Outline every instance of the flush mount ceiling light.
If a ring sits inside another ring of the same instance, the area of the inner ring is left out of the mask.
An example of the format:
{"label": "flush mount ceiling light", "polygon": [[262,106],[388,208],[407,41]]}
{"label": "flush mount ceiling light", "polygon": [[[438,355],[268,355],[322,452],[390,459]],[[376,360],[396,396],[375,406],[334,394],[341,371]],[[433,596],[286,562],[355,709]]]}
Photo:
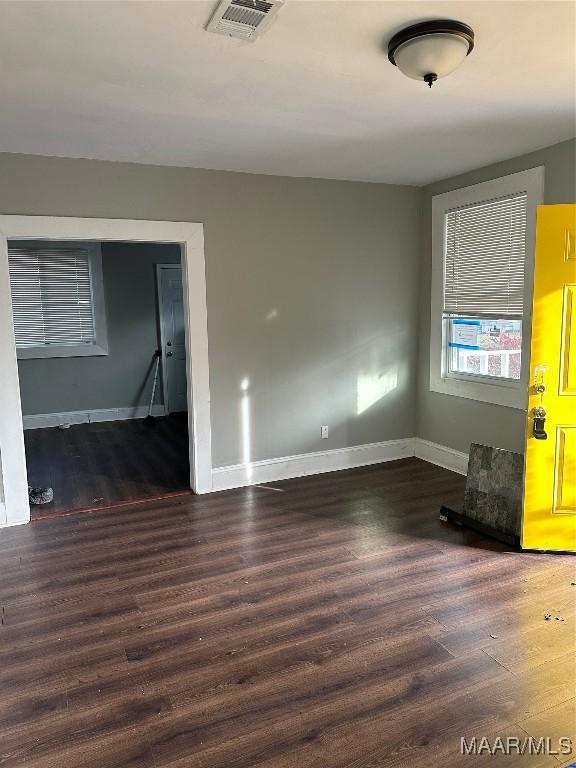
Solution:
{"label": "flush mount ceiling light", "polygon": [[436,80],[445,76],[457,69],[474,47],[474,33],[471,27],[461,22],[452,20],[433,20],[412,25],[402,30],[393,36],[388,45],[388,57],[390,62],[396,66],[409,78],[424,81],[431,87]]}

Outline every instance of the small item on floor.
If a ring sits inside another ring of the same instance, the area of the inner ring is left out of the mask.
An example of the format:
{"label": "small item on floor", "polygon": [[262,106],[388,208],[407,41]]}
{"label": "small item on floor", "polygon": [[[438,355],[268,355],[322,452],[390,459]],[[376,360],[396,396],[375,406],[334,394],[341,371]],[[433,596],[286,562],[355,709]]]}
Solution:
{"label": "small item on floor", "polygon": [[576,586],[576,581],[572,581],[571,584],[571,586]]}
{"label": "small item on floor", "polygon": [[494,639],[498,639],[498,635],[492,634],[491,632],[490,637],[490,638]]}
{"label": "small item on floor", "polygon": [[564,617],[560,615],[559,615],[555,617],[556,622],[557,621],[565,621]]}
{"label": "small item on floor", "polygon": [[71,424],[69,423],[59,424],[59,428],[63,430],[68,429],[70,428]]}
{"label": "small item on floor", "polygon": [[53,489],[50,487],[43,488],[39,487],[33,487],[29,486],[28,489],[30,505],[40,505],[47,504],[53,501],[54,497]]}
{"label": "small item on floor", "polygon": [[444,514],[440,513],[439,518],[441,521],[446,522],[448,521],[448,517]]}
{"label": "small item on floor", "polygon": [[552,615],[550,613],[546,613],[544,614],[544,618],[546,621],[550,621],[552,619]]}

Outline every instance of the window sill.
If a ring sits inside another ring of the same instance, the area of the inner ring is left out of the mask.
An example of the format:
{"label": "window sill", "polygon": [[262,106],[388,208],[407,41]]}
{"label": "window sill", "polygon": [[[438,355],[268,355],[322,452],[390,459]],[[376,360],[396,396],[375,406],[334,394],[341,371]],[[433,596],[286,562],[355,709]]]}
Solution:
{"label": "window sill", "polygon": [[430,391],[442,394],[459,397],[521,410],[527,410],[528,393],[523,389],[522,384],[488,383],[484,381],[472,381],[449,377],[430,379]]}
{"label": "window sill", "polygon": [[17,349],[17,359],[41,359],[54,358],[75,357],[104,356],[108,355],[108,348],[95,344],[85,344],[87,345],[70,346],[66,345],[45,347],[25,347]]}

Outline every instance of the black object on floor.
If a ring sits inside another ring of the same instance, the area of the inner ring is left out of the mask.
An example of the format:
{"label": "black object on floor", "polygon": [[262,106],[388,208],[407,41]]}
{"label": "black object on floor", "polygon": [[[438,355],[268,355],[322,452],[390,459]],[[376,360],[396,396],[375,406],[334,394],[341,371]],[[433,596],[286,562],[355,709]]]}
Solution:
{"label": "black object on floor", "polygon": [[440,518],[448,522],[472,529],[473,530],[516,548],[520,548],[520,540],[518,536],[514,534],[507,534],[470,517],[442,505],[440,511]]}
{"label": "black object on floor", "polygon": [[151,430],[145,426],[143,419],[73,425],[66,429],[57,427],[24,431],[29,485],[37,486],[51,486],[54,491],[54,502],[31,508],[32,517],[86,508],[104,507],[141,499],[152,498],[190,488],[190,480],[187,413],[176,413],[155,419],[155,428]]}

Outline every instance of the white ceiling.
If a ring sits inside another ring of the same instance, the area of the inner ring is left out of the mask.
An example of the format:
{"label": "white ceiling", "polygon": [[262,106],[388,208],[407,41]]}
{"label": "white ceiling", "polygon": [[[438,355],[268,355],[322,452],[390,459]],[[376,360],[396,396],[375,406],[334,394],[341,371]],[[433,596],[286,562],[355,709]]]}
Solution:
{"label": "white ceiling", "polygon": [[[212,1],[0,2],[0,151],[93,158],[286,175],[422,184],[574,137],[575,63],[575,6],[573,2],[529,1],[464,2],[288,0],[270,30],[253,44],[208,33],[203,29],[217,3]],[[445,16],[460,19],[476,29],[476,48],[459,70],[431,88],[403,76],[387,60],[383,43],[400,27],[419,20]]]}

